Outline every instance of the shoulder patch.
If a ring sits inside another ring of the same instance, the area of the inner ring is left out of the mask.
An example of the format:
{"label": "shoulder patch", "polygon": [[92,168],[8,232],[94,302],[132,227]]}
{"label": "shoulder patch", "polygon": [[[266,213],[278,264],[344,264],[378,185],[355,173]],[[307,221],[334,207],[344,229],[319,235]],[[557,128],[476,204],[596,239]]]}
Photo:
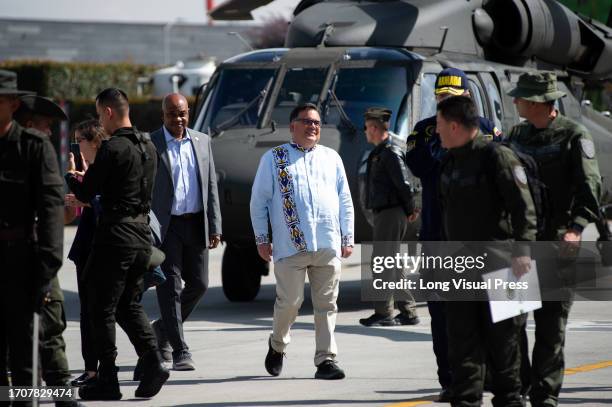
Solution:
{"label": "shoulder patch", "polygon": [[502,133],[497,127],[493,127],[493,134],[497,137],[501,137]]}
{"label": "shoulder patch", "polygon": [[493,135],[489,134],[484,134],[483,136],[485,140],[490,141],[494,140],[493,139]]}
{"label": "shoulder patch", "polygon": [[513,170],[514,177],[518,182],[519,184],[523,185],[527,185],[528,180],[524,169],[523,166],[518,165],[514,165]]}
{"label": "shoulder patch", "polygon": [[594,158],[595,154],[595,149],[593,141],[589,139],[584,138],[580,138],[580,140],[581,148],[585,156],[590,159]]}
{"label": "shoulder patch", "polygon": [[427,127],[426,126],[425,132],[427,136],[432,137],[435,133],[436,127],[435,125],[431,125]]}
{"label": "shoulder patch", "polygon": [[412,151],[410,150],[414,149],[416,143],[415,140],[408,140],[406,144],[406,147],[407,151]]}

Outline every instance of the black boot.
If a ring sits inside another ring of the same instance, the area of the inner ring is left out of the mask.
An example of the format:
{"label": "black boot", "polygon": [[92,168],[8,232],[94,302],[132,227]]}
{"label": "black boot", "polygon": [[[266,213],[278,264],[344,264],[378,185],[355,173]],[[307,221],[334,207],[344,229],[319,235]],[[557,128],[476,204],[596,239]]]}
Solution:
{"label": "black boot", "polygon": [[96,379],[91,383],[83,386],[79,388],[79,397],[84,400],[120,400],[122,397],[119,386],[117,374],[118,369],[113,363],[105,365],[100,364],[99,370]]}
{"label": "black boot", "polygon": [[141,367],[142,375],[140,383],[135,392],[135,397],[140,397],[149,398],[155,396],[169,377],[169,371],[163,366],[161,357],[158,351],[150,351],[142,356],[142,362]]}
{"label": "black boot", "polygon": [[133,376],[133,380],[136,381],[140,381],[142,378],[142,370],[143,358],[138,358],[137,363],[134,369]]}

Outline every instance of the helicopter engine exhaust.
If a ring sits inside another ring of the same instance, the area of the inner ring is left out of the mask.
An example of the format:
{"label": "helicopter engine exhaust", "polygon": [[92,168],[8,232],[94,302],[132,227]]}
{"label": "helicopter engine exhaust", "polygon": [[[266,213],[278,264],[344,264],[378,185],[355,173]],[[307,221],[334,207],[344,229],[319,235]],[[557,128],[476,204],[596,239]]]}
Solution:
{"label": "helicopter engine exhaust", "polygon": [[578,75],[593,78],[603,78],[612,76],[612,68],[609,63],[612,57],[612,30],[604,25],[594,21],[585,20],[555,0],[485,0],[480,8],[473,13],[473,26],[478,41],[488,57],[506,63],[516,63],[517,57],[526,61],[531,58],[547,63],[564,67]]}

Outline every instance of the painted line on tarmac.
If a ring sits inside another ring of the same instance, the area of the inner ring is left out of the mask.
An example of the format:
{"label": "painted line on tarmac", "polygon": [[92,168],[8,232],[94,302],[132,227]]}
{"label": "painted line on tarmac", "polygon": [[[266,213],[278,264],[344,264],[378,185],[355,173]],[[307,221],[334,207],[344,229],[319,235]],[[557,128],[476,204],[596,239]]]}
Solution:
{"label": "painted line on tarmac", "polygon": [[[576,367],[565,369],[565,375],[571,375],[581,373],[612,367],[612,360],[609,360],[596,363],[584,365]],[[430,400],[420,400],[416,401],[403,402],[391,404],[386,405],[385,407],[410,407],[429,404],[434,402]]]}
{"label": "painted line on tarmac", "polygon": [[417,401],[403,402],[385,405],[385,407],[410,407],[433,403],[433,401],[429,400],[431,401]]}
{"label": "painted line on tarmac", "polygon": [[596,363],[584,365],[572,368],[565,369],[565,375],[572,375],[578,373],[582,373],[605,368],[612,367],[612,360],[604,361]]}

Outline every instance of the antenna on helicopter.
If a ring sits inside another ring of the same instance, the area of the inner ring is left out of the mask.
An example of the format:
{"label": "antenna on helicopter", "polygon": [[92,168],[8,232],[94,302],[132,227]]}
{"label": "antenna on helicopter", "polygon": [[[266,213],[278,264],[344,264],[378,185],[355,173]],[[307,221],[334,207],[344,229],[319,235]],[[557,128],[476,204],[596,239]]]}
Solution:
{"label": "antenna on helicopter", "polygon": [[446,40],[447,35],[449,28],[446,26],[441,26],[440,29],[445,31],[442,37],[440,45],[438,49],[438,53],[441,53]]}

